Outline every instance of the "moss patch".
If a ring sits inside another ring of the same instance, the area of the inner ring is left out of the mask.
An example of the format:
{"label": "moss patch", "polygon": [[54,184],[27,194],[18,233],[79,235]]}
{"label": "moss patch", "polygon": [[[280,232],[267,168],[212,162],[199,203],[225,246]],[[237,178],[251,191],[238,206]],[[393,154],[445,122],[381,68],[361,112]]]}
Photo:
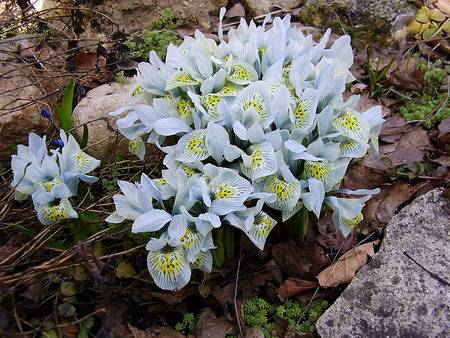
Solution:
{"label": "moss patch", "polygon": [[[244,316],[246,325],[259,328],[264,333],[264,337],[278,337],[277,326],[277,321],[281,320],[286,322],[288,331],[293,331],[297,333],[315,333],[315,324],[319,317],[329,306],[327,301],[321,300],[317,300],[312,302],[307,310],[304,304],[294,301],[288,300],[280,305],[272,305],[262,298],[249,298],[244,300]],[[302,320],[297,322],[304,312]]]}
{"label": "moss patch", "polygon": [[418,95],[415,100],[408,101],[402,106],[399,109],[401,115],[407,122],[416,121],[422,121],[425,127],[430,128],[434,125],[450,117],[450,107],[448,95],[443,85],[446,77],[450,74],[448,68],[442,68],[442,66],[439,62],[434,64],[429,64],[426,62],[422,62],[421,67],[425,74],[426,87],[423,94]]}
{"label": "moss patch", "polygon": [[153,50],[157,53],[160,58],[164,59],[166,55],[166,48],[171,43],[178,45],[183,41],[176,33],[176,29],[180,26],[186,23],[186,21],[182,19],[176,18],[175,14],[172,9],[168,8],[161,13],[160,19],[151,24],[148,29],[143,32],[141,36],[136,37],[126,43],[128,49],[126,58],[141,61],[148,59],[149,52]]}

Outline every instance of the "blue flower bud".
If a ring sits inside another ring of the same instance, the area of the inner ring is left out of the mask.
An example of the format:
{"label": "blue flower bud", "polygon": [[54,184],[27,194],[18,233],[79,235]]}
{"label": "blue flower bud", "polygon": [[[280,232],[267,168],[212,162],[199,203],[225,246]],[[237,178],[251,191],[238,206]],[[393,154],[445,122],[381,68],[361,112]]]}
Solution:
{"label": "blue flower bud", "polygon": [[65,147],[64,146],[64,142],[59,138],[57,140],[56,138],[53,142],[53,144],[61,148]]}
{"label": "blue flower bud", "polygon": [[51,114],[49,110],[50,109],[44,108],[40,110],[40,112],[41,116],[50,120],[51,118]]}

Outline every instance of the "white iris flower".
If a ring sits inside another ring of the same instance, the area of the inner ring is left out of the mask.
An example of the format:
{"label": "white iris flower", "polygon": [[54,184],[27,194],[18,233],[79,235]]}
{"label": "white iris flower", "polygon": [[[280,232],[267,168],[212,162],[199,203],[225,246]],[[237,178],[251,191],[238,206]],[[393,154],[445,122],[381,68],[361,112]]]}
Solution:
{"label": "white iris flower", "polygon": [[[345,85],[354,79],[349,70],[354,60],[349,36],[340,37],[327,49],[331,30],[327,30],[319,42],[290,25],[290,15],[280,19],[267,16],[261,26],[243,19],[238,27],[230,29],[225,40],[222,23],[226,9],[220,9],[218,44],[197,30],[192,37],[186,37],[181,46],[169,45],[165,63],[151,51],[149,61],[138,64],[138,80],[142,94],[111,114],[118,116],[117,128],[130,142],[130,151],[141,159],[145,156],[145,141],[154,144],[165,153],[161,177],[151,180],[143,176],[139,184],[119,182],[123,194],[114,196],[116,210],[107,220],[112,222],[133,221],[132,231],[164,233],[159,239],[153,238],[149,244],[149,270],[157,285],[168,290],[177,290],[187,284],[192,268],[210,272],[212,263],[212,233],[226,222],[243,231],[258,248],[262,249],[281,212],[281,221],[286,221],[303,207],[319,218],[324,204],[332,208],[334,223],[346,237],[355,225],[362,220],[362,206],[376,191],[344,191],[339,188],[351,159],[363,157],[369,149],[378,150],[378,136],[383,120],[380,107],[375,107],[363,112],[358,112],[356,95],[344,102]],[[71,165],[80,168],[83,160],[92,165],[75,147],[68,158],[76,157],[79,162]],[[343,198],[335,193],[365,195],[360,198]],[[27,194],[28,181],[24,181],[22,190]],[[17,173],[25,170],[22,164],[17,166]],[[81,169],[77,177],[87,179]]]}

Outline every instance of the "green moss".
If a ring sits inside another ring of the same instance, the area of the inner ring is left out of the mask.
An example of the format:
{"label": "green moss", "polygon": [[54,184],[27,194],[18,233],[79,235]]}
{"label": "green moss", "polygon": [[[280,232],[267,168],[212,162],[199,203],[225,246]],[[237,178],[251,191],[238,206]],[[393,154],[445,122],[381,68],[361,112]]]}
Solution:
{"label": "green moss", "polygon": [[176,18],[175,14],[172,9],[167,8],[161,14],[160,19],[151,24],[142,34],[142,35],[131,40],[126,43],[128,50],[126,58],[137,60],[147,60],[150,51],[154,50],[160,58],[164,59],[166,55],[166,48],[170,43],[175,44],[181,43],[181,38],[176,34],[176,29],[187,22],[185,20]]}
{"label": "green moss", "polygon": [[429,128],[447,118],[450,117],[450,108],[448,95],[443,86],[445,79],[448,75],[448,70],[444,68],[440,68],[441,64],[439,62],[430,65],[426,62],[421,62],[420,67],[424,72],[426,86],[423,94],[417,97],[417,99],[408,101],[402,106],[399,109],[401,116],[407,121],[423,121],[425,127]]}
{"label": "green moss", "polygon": [[182,321],[177,323],[175,326],[176,330],[184,333],[185,335],[194,334],[195,332],[198,320],[198,317],[196,316],[192,313],[185,313],[183,317]]}
{"label": "green moss", "polygon": [[[285,301],[283,304],[276,306],[270,304],[265,300],[261,298],[249,298],[244,300],[244,315],[245,321],[248,326],[260,328],[266,337],[277,337],[277,327],[276,323],[277,317],[288,322],[288,330],[293,330],[299,333],[311,333],[315,332],[315,323],[328,306],[328,302],[321,300],[313,301],[304,314],[306,308],[304,304],[290,300]],[[302,320],[298,324],[297,321],[303,316]]]}

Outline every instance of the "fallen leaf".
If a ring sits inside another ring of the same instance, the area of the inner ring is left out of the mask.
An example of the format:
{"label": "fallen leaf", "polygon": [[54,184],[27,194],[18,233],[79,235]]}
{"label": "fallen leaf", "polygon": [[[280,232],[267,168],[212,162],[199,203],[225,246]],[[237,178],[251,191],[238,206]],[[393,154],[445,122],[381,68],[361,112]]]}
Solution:
{"label": "fallen leaf", "polygon": [[212,338],[225,337],[228,335],[236,334],[235,330],[234,325],[230,322],[224,317],[216,317],[213,311],[209,309],[206,309],[200,314],[196,329],[196,334],[197,338]]}
{"label": "fallen leaf", "polygon": [[407,90],[423,90],[425,83],[424,72],[419,68],[419,64],[417,60],[413,57],[409,57],[402,61],[394,71],[387,76],[387,79],[389,83],[399,88]]}
{"label": "fallen leaf", "polygon": [[438,137],[438,142],[441,143],[446,144],[450,144],[450,118],[448,118],[440,122],[440,123],[438,127],[439,132]]}
{"label": "fallen leaf", "polygon": [[296,278],[289,278],[281,284],[278,290],[279,296],[284,299],[300,294],[315,288],[319,285],[315,282]]}
{"label": "fallen leaf", "polygon": [[128,323],[128,328],[131,332],[132,337],[135,338],[152,338],[156,337],[167,338],[184,338],[185,336],[181,333],[170,327],[160,327],[156,329],[151,329],[141,330],[129,324]]}
{"label": "fallen leaf", "polygon": [[132,264],[128,262],[124,261],[121,261],[115,269],[115,275],[119,278],[130,278],[136,275],[136,271]]}
{"label": "fallen leaf", "polygon": [[196,29],[196,27],[195,25],[191,23],[187,23],[178,27],[176,30],[176,32],[182,36],[189,36],[193,35]]}
{"label": "fallen leaf", "polygon": [[78,290],[77,286],[72,282],[62,282],[61,284],[60,291],[61,289],[61,294],[68,297],[73,296],[77,294]]}
{"label": "fallen leaf", "polygon": [[[259,267],[265,270],[264,272],[257,273],[248,278],[240,279],[238,283],[239,296],[245,298],[254,296],[254,289],[258,287],[265,287],[267,283],[273,282],[271,283],[279,284],[282,282],[282,278],[280,268],[274,260],[272,260]],[[231,305],[232,305],[234,300],[235,282],[232,282],[222,287],[217,286],[213,289],[212,294],[225,310]]]}
{"label": "fallen leaf", "polygon": [[322,269],[331,263],[324,253],[322,248],[317,244],[316,239],[317,235],[312,226],[310,226],[305,240],[297,244],[291,240],[282,242],[275,245],[272,250],[274,259],[286,275],[290,277],[294,277],[304,279],[313,279]]}
{"label": "fallen leaf", "polygon": [[438,9],[442,12],[448,15],[450,15],[450,1],[448,0],[438,0],[435,4]]}
{"label": "fallen leaf", "polygon": [[320,286],[325,287],[334,287],[340,284],[349,283],[353,278],[358,269],[359,269],[368,262],[368,257],[371,257],[375,254],[374,249],[374,245],[378,244],[379,240],[367,243],[358,246],[348,251],[335,262],[317,275]]}
{"label": "fallen leaf", "polygon": [[349,236],[345,238],[342,234],[336,227],[332,219],[332,214],[331,210],[327,209],[322,212],[320,219],[318,219],[317,226],[319,233],[316,240],[317,240],[318,244],[325,248],[327,252],[335,252],[340,250],[344,252],[351,249],[357,244],[355,236]]}
{"label": "fallen leaf", "polygon": [[237,3],[234,5],[226,12],[225,17],[229,18],[240,17],[245,17],[245,10],[243,6],[239,3]]}

